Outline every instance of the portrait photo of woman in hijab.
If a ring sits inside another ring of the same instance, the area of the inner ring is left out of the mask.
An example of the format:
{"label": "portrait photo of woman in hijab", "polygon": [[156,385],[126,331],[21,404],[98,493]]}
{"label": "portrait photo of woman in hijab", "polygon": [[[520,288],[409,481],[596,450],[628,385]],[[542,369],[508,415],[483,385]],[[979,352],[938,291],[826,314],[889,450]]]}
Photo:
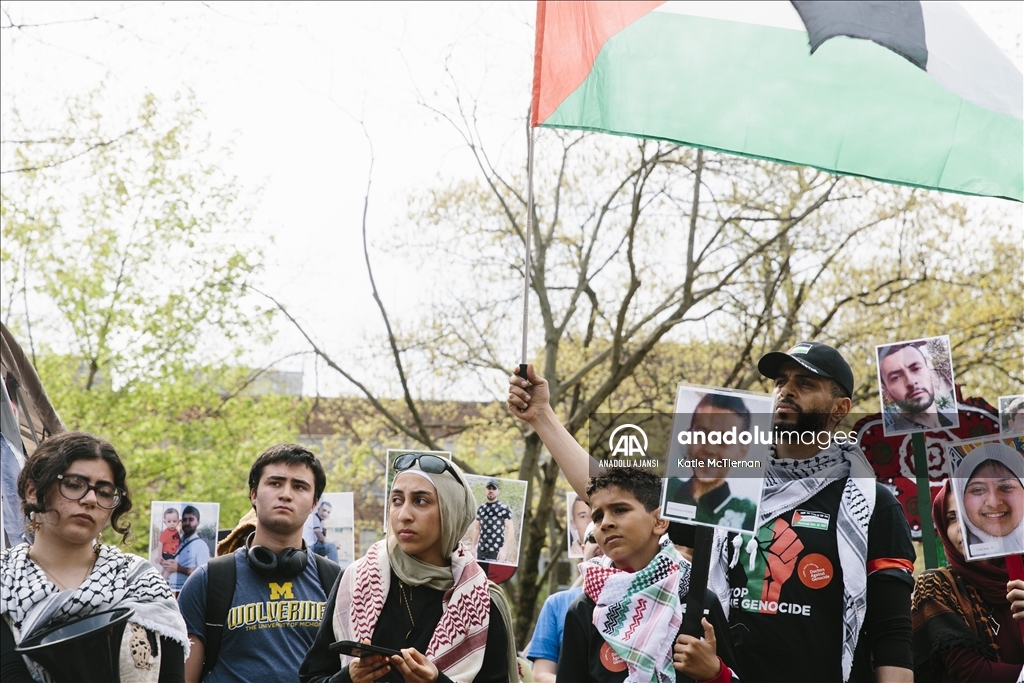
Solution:
{"label": "portrait photo of woman in hijab", "polygon": [[1014,439],[985,442],[968,452],[952,474],[953,488],[959,507],[963,512],[960,518],[966,559],[973,560],[1024,552],[1024,456],[1010,444],[1017,444]]}

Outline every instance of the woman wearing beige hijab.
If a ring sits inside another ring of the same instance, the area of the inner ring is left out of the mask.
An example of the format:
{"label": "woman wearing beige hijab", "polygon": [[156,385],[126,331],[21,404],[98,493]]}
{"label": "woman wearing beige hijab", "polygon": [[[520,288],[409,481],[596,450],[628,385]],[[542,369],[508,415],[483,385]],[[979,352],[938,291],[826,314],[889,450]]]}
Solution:
{"label": "woman wearing beige hijab", "polygon": [[[347,569],[331,594],[319,633],[299,672],[302,683],[364,683],[375,681],[486,683],[515,683],[519,678],[508,603],[501,589],[488,581],[482,567],[458,544],[475,517],[476,501],[457,466],[437,456],[416,453],[399,456],[393,464],[397,474],[391,489],[388,504],[388,538],[373,545],[363,557]],[[329,645],[342,640],[364,642],[402,652],[389,658],[379,655],[356,658],[330,654]]]}

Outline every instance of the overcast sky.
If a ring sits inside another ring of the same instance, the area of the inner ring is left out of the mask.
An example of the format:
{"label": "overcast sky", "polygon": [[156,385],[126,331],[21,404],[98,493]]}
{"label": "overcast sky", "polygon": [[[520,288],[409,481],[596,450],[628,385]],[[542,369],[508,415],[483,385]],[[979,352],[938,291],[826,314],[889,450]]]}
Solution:
{"label": "overcast sky", "polygon": [[[474,175],[475,167],[458,134],[417,101],[450,105],[452,81],[479,102],[485,137],[507,159],[518,160],[522,151],[521,125],[529,103],[535,3],[465,2],[435,3],[42,3],[0,2],[4,13],[0,67],[3,113],[17,105],[24,120],[38,120],[41,130],[63,115],[62,103],[105,82],[107,115],[129,119],[146,91],[163,98],[192,90],[206,115],[216,146],[231,144],[235,153],[221,162],[247,186],[264,188],[253,227],[276,238],[263,284],[310,326],[320,342],[337,351],[381,332],[380,318],[368,292],[359,228],[370,153],[358,121],[363,121],[374,145],[375,166],[370,221],[375,269],[382,296],[400,317],[416,316],[417,294],[437,284],[418,282],[413,267],[385,253],[391,226],[405,218],[407,197],[443,179]],[[1023,2],[970,2],[964,6],[1021,70]],[[272,353],[282,354],[301,348],[294,336],[282,333]],[[284,367],[307,371],[306,390],[312,390],[311,361],[291,360]],[[321,391],[349,390],[321,378]],[[519,335],[519,320],[510,320],[508,334]]]}

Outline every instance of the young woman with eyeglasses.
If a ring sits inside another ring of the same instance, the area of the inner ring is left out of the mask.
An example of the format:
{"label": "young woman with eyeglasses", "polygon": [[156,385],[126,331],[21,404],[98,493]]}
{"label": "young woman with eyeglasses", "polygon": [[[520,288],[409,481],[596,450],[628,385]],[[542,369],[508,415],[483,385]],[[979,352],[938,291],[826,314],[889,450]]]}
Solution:
{"label": "young woman with eyeglasses", "polygon": [[[511,683],[519,680],[508,602],[499,586],[490,583],[473,557],[459,545],[476,514],[477,504],[461,472],[450,462],[430,454],[405,454],[394,460],[396,475],[389,494],[387,538],[371,546],[365,556],[346,569],[328,598],[324,618],[315,641],[298,673],[302,683],[365,683],[369,681]],[[374,654],[359,658],[334,655],[329,646],[342,640],[367,643],[401,652],[390,657]]]}
{"label": "young woman with eyeglasses", "polygon": [[[47,438],[27,460],[19,476],[18,490],[33,538],[31,545],[24,543],[4,551],[1,559],[0,598],[2,605],[2,654],[0,658],[0,678],[7,683],[18,681],[49,681],[49,675],[41,665],[13,651],[17,645],[50,628],[82,619],[96,613],[127,606],[135,611],[125,629],[120,652],[120,681],[153,681],[178,683],[184,680],[185,651],[188,642],[184,623],[167,583],[147,560],[99,543],[98,537],[108,524],[126,540],[130,526],[121,519],[133,506],[127,489],[125,468],[111,444],[84,432],[70,432]],[[83,661],[83,677],[90,670]]]}

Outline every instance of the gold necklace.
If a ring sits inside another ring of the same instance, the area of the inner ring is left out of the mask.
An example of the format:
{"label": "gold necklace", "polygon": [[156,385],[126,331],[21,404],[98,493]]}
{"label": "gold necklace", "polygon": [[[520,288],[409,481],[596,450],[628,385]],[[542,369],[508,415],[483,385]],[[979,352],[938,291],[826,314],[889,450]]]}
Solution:
{"label": "gold necklace", "polygon": [[405,591],[404,583],[399,578],[400,597],[406,608],[410,621],[411,627],[407,632],[405,636],[407,642],[413,628],[415,628],[415,622],[411,610],[410,601]]}
{"label": "gold necklace", "polygon": [[[61,582],[49,571],[32,555],[32,547],[30,546],[27,551],[27,558],[34,563],[43,571],[45,575],[56,587],[62,591],[70,589]],[[78,585],[79,587],[91,573],[98,559],[100,552],[100,546],[98,543],[94,545],[93,560]]]}

